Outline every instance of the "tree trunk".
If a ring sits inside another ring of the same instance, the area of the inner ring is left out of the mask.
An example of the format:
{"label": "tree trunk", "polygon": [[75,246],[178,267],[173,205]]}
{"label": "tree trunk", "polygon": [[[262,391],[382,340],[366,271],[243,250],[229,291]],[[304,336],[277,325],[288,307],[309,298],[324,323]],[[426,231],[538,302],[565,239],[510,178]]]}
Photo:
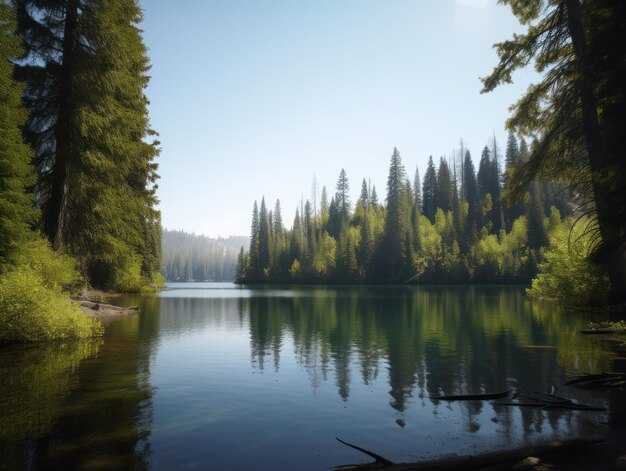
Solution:
{"label": "tree trunk", "polygon": [[626,303],[626,252],[620,232],[620,226],[623,222],[615,220],[614,204],[609,192],[610,184],[609,167],[598,115],[598,102],[594,94],[591,67],[581,16],[581,6],[579,0],[565,0],[568,27],[576,59],[579,75],[578,86],[580,95],[583,121],[583,127],[591,172],[598,224],[602,240],[601,257],[611,282],[610,299],[611,304],[621,304]]}
{"label": "tree trunk", "polygon": [[68,203],[68,174],[71,160],[72,120],[71,100],[72,96],[72,72],[75,55],[78,6],[78,0],[68,0],[65,20],[63,42],[63,56],[59,92],[60,96],[58,120],[55,128],[56,140],[56,148],[50,202],[48,206],[48,214],[46,219],[48,223],[47,234],[56,250],[62,249],[65,244],[69,216]]}

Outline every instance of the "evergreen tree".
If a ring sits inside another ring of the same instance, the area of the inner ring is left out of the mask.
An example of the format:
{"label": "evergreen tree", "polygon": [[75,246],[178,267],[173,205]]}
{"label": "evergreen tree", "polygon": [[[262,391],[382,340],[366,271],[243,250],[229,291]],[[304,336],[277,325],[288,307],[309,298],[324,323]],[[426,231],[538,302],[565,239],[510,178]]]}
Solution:
{"label": "evergreen tree", "polygon": [[258,269],[261,275],[264,270],[268,268],[270,264],[270,246],[269,217],[265,201],[263,196],[261,203],[259,215],[258,230]]}
{"label": "evergreen tree", "polygon": [[339,224],[341,225],[348,220],[351,211],[351,207],[349,195],[349,182],[345,170],[342,169],[339,176],[336,189],[335,200],[339,215]]}
{"label": "evergreen tree", "polygon": [[254,202],[251,229],[249,255],[249,268],[251,277],[256,277],[260,272],[260,239],[259,235],[260,231],[260,226],[259,213],[257,201]]}
{"label": "evergreen tree", "polygon": [[467,150],[465,156],[463,168],[464,168],[463,174],[464,180],[463,186],[466,197],[466,201],[468,205],[468,210],[466,222],[466,234],[469,238],[468,242],[471,244],[478,233],[478,229],[482,226],[481,221],[481,212],[479,191],[476,179],[475,171],[470,152]]}
{"label": "evergreen tree", "polygon": [[235,282],[240,283],[245,279],[245,275],[246,271],[245,266],[245,254],[243,246],[242,246],[238,256],[235,274]]}
{"label": "evergreen tree", "polygon": [[0,2],[0,164],[0,268],[8,262],[20,245],[34,237],[30,227],[35,221],[35,214],[32,208],[33,197],[26,192],[33,182],[34,173],[30,165],[31,151],[23,142],[20,130],[26,119],[26,112],[21,102],[22,85],[13,80],[13,67],[10,60],[21,56],[19,41],[14,35],[15,21],[13,9],[7,4]]}
{"label": "evergreen tree", "polygon": [[[518,168],[521,163],[521,152],[517,140],[512,132],[509,132],[507,143],[505,160],[506,162],[506,168],[503,177],[505,192],[508,188],[511,174]],[[509,230],[515,220],[524,213],[524,207],[518,202],[514,202],[503,209],[506,226]]]}
{"label": "evergreen tree", "polygon": [[421,185],[421,181],[419,173],[419,169],[417,165],[416,168],[413,184],[413,192],[416,206],[417,210],[421,212],[422,208]]}
{"label": "evergreen tree", "polygon": [[410,209],[407,205],[406,188],[405,184],[406,174],[398,150],[394,148],[391,159],[387,185],[387,209],[384,232],[384,272],[385,281],[397,281],[404,274],[406,265],[409,255],[406,251],[406,239],[409,228],[410,214]]}
{"label": "evergreen tree", "polygon": [[327,193],[326,186],[323,186],[320,202],[320,219],[322,229],[326,229],[327,227],[329,216],[329,206]]}
{"label": "evergreen tree", "polygon": [[424,177],[422,195],[423,201],[422,205],[423,209],[423,214],[432,221],[433,223],[437,207],[437,177],[432,158],[430,155],[426,173]]}
{"label": "evergreen tree", "polygon": [[368,186],[366,181],[364,177],[362,182],[362,186],[361,191],[358,202],[362,204],[364,208],[368,208],[369,204],[369,195]]}
{"label": "evergreen tree", "polygon": [[448,165],[443,156],[440,160],[437,176],[437,180],[435,202],[436,207],[440,208],[445,212],[452,210],[452,201],[453,197],[452,192],[452,180],[450,170]]}
{"label": "evergreen tree", "polygon": [[302,227],[301,220],[298,209],[296,209],[292,231],[291,230],[290,248],[291,260],[298,260],[302,257],[303,253],[303,231]]}
{"label": "evergreen tree", "polygon": [[375,185],[372,188],[371,196],[370,199],[371,201],[370,202],[372,207],[376,207],[379,203]]}
{"label": "evergreen tree", "polygon": [[38,175],[36,193],[41,211],[43,231],[58,249],[67,251],[78,259],[83,271],[95,286],[113,287],[132,276],[151,278],[152,273],[141,273],[142,267],[155,266],[141,259],[155,255],[154,250],[146,244],[146,227],[155,226],[160,219],[155,192],[157,176],[154,160],[158,154],[158,141],[146,142],[145,138],[155,133],[149,128],[146,98],[143,91],[148,82],[148,58],[138,25],[143,18],[136,0],[43,0],[39,2],[18,0],[19,27],[24,39],[26,57],[18,69],[18,75],[26,80],[25,101],[31,111],[24,133],[35,150],[35,163]]}

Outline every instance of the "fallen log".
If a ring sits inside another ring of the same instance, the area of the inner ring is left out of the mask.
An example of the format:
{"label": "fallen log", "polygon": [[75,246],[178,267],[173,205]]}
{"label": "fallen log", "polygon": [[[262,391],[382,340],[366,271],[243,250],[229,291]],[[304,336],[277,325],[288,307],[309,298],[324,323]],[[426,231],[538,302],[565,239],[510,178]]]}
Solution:
{"label": "fallen log", "polygon": [[364,464],[357,464],[338,466],[334,469],[343,471],[352,470],[358,471],[383,469],[397,471],[445,471],[449,470],[456,471],[462,470],[499,469],[506,469],[530,456],[545,458],[561,454],[565,455],[578,452],[584,453],[590,447],[606,443],[606,440],[596,439],[594,440],[573,440],[564,442],[556,441],[544,444],[504,451],[488,453],[480,455],[455,456],[426,461],[406,463],[394,463],[386,465],[380,462],[376,462]]}
{"label": "fallen log", "polygon": [[513,390],[511,389],[509,390],[500,392],[492,393],[479,394],[461,395],[454,395],[429,397],[432,400],[457,401],[472,400],[487,400],[500,399],[508,396]]}
{"label": "fallen log", "polygon": [[563,384],[566,385],[572,385],[580,387],[601,387],[612,386],[611,383],[615,383],[615,386],[621,386],[622,382],[626,381],[626,373],[603,372],[599,374],[585,374],[574,378]]}

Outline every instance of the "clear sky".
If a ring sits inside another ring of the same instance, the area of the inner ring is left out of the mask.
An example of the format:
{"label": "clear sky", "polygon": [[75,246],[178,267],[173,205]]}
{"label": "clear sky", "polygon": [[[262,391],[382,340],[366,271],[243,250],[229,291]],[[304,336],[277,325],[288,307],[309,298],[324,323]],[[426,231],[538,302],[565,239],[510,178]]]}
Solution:
{"label": "clear sky", "polygon": [[384,199],[388,167],[393,148],[397,146],[411,180],[417,164],[423,177],[429,156],[451,155],[463,137],[477,166],[481,150],[494,133],[504,147],[506,136],[504,128],[509,106],[519,98],[535,75],[524,70],[514,77],[514,83],[482,96],[479,77],[487,75],[498,61],[492,45],[524,30],[505,6],[497,5],[495,0],[280,0],[141,0],[146,18],[142,26],[152,65],[149,95],[152,125],[162,140],[159,192],[164,227],[214,236],[249,235],[252,205],[264,195],[270,206],[280,197],[285,224],[290,226],[299,199],[310,197],[313,176],[333,194],[340,169],[345,168],[350,181],[352,200],[356,201],[363,177],[372,179],[380,199]]}

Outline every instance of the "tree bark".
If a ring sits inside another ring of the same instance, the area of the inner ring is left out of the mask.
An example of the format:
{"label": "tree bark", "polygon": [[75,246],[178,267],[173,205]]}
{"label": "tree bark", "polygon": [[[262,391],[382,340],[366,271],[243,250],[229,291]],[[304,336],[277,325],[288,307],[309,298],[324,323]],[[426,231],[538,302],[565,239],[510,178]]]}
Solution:
{"label": "tree bark", "polygon": [[615,208],[610,193],[610,169],[598,114],[598,101],[594,95],[593,77],[587,43],[583,26],[581,12],[581,5],[579,0],[565,0],[568,27],[576,59],[579,74],[578,85],[580,96],[583,121],[583,127],[591,172],[594,196],[598,223],[603,245],[601,252],[602,261],[607,271],[611,285],[609,300],[611,304],[621,304],[626,303],[626,251],[620,229],[621,221],[615,221]]}
{"label": "tree bark", "polygon": [[68,176],[71,158],[72,111],[71,107],[72,93],[72,74],[76,51],[76,36],[78,9],[78,0],[68,0],[65,19],[63,42],[63,55],[60,80],[59,99],[59,108],[58,119],[55,130],[56,146],[54,165],[52,172],[52,185],[50,199],[47,209],[47,215],[45,219],[47,223],[46,232],[56,251],[62,249],[66,241],[66,234],[69,216],[68,203]]}

